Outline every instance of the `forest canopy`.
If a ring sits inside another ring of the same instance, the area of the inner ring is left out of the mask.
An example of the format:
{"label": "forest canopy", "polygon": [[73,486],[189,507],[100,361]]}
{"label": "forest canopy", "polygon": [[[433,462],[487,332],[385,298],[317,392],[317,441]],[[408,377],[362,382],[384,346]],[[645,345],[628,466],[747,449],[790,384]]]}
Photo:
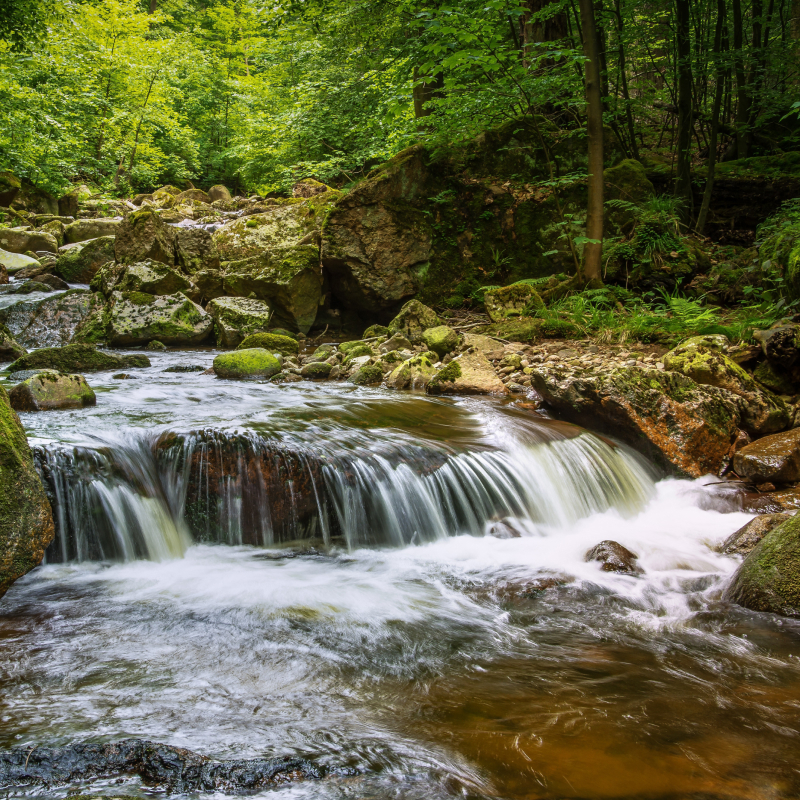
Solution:
{"label": "forest canopy", "polygon": [[[224,182],[236,191],[282,191],[300,177],[312,176],[338,186],[347,185],[410,144],[423,140],[433,150],[452,147],[508,119],[525,118],[579,138],[586,137],[582,17],[574,0],[465,0],[433,3],[420,0],[104,0],[12,0],[0,13],[0,166],[57,195],[71,183],[85,182],[123,195],[189,179],[201,187]],[[673,159],[683,129],[689,163],[704,165],[713,149],[720,161],[797,148],[798,11],[794,0],[599,0],[595,5],[600,55],[604,122],[611,142],[628,156]]]}

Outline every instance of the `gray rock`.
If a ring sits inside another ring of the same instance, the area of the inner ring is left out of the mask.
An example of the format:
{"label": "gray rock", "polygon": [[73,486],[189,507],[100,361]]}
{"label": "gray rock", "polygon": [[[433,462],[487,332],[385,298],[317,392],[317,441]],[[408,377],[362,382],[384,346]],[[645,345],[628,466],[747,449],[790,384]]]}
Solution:
{"label": "gray rock", "polygon": [[773,514],[763,514],[754,518],[727,538],[720,548],[720,552],[731,555],[731,554],[748,555],[762,539],[773,529],[787,520],[792,518],[792,514],[780,513]]}
{"label": "gray rock", "polygon": [[637,562],[637,556],[619,543],[612,540],[604,540],[586,553],[584,560],[588,562],[596,561],[601,563],[602,571],[634,575],[640,575],[642,571]]}

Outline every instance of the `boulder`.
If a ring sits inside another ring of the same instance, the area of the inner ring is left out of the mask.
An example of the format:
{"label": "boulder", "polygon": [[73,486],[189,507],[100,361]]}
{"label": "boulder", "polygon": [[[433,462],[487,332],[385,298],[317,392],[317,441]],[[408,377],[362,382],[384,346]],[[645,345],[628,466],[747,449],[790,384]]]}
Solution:
{"label": "boulder", "polygon": [[768,482],[775,483],[786,483],[800,481],[800,427],[794,429],[764,437],[738,450],[734,456],[733,465],[734,470],[739,476],[750,480],[757,484]]}
{"label": "boulder", "polygon": [[755,611],[768,612],[795,617],[800,616],[800,516],[795,516],[772,529],[753,549],[738,569],[724,595],[725,599]]}
{"label": "boulder", "polygon": [[481,334],[469,333],[465,333],[462,337],[462,347],[465,349],[473,349],[485,354],[490,353],[494,353],[503,349],[503,343],[493,338]]}
{"label": "boulder", "polygon": [[483,354],[477,351],[471,351],[459,355],[435,374],[428,384],[426,390],[428,394],[508,394],[508,389],[497,376],[491,364]]}
{"label": "boulder", "polygon": [[260,257],[229,263],[223,278],[224,293],[231,296],[248,297],[253,296],[268,303],[274,310],[275,323],[307,333],[313,324],[322,300],[322,278],[317,248],[311,244],[294,247],[279,248],[263,253]]}
{"label": "boulder", "polygon": [[38,279],[39,282],[53,290],[64,291],[68,290],[69,286],[66,281],[55,275],[44,273]]}
{"label": "boulder", "polygon": [[386,326],[374,324],[365,330],[362,338],[367,339],[372,338],[387,337],[391,334],[389,330]]}
{"label": "boulder", "polygon": [[185,203],[188,201],[210,204],[211,200],[209,194],[199,189],[193,188],[182,191],[174,197],[176,204]]}
{"label": "boulder", "polygon": [[213,203],[218,200],[227,201],[231,200],[231,195],[228,189],[223,185],[216,185],[211,187],[208,191],[209,202]]}
{"label": "boulder", "polygon": [[305,364],[301,370],[301,376],[308,379],[328,379],[334,366],[324,361],[318,361]]}
{"label": "boulder", "polygon": [[31,370],[54,370],[63,374],[87,373],[117,369],[141,368],[151,366],[147,356],[139,354],[120,355],[101,351],[89,344],[72,344],[63,347],[38,349],[19,358],[8,368],[11,372]]}
{"label": "boulder", "polygon": [[584,558],[585,562],[600,562],[602,571],[634,575],[642,574],[637,562],[637,556],[618,542],[611,540],[604,540],[587,552]]}
{"label": "boulder", "polygon": [[21,423],[12,409],[5,389],[0,385],[0,597],[4,594],[15,580],[42,562],[45,550],[54,537],[54,526],[51,509],[41,481],[35,468],[31,452]]}
{"label": "boulder", "polygon": [[740,405],[742,427],[750,433],[761,435],[783,430],[791,423],[790,411],[782,399],[761,388],[745,370],[722,353],[693,343],[685,343],[675,348],[663,357],[665,369],[680,372],[700,384],[724,389],[741,398]]}
{"label": "boulder", "polygon": [[175,228],[175,265],[188,275],[193,276],[200,272],[217,271],[220,267],[220,259],[211,233],[201,228]]}
{"label": "boulder", "polygon": [[192,279],[201,297],[208,301],[225,295],[223,274],[219,271],[215,270],[203,270],[192,275]]}
{"label": "boulder", "polygon": [[394,369],[386,380],[387,387],[399,389],[425,390],[430,381],[437,372],[431,360],[427,354],[420,354],[403,362]]}
{"label": "boulder", "polygon": [[448,326],[442,325],[424,330],[421,338],[428,349],[436,353],[439,357],[443,357],[448,353],[452,352],[457,348],[459,341],[459,336],[457,332]]}
{"label": "boulder", "polygon": [[42,371],[14,387],[9,393],[9,398],[12,408],[17,411],[27,412],[51,410],[84,408],[83,407],[96,405],[96,395],[81,374],[61,374],[51,371]]}
{"label": "boulder", "polygon": [[763,360],[757,366],[753,372],[753,377],[757,382],[768,390],[777,394],[784,395],[790,395],[794,393],[795,389],[795,384],[791,374],[767,360]]}
{"label": "boulder", "polygon": [[25,269],[36,266],[40,266],[39,261],[23,254],[15,253],[0,249],[0,263],[11,276]]}
{"label": "boulder", "polygon": [[17,343],[10,332],[2,325],[0,325],[0,363],[13,361],[24,355],[27,350]]}
{"label": "boulder", "polygon": [[357,368],[349,377],[349,382],[358,385],[373,385],[380,384],[383,379],[383,371],[379,365],[369,363],[365,363]]}
{"label": "boulder", "polygon": [[299,346],[297,341],[291,337],[274,333],[255,333],[247,336],[238,347],[238,349],[246,349],[257,348],[267,350],[272,353],[279,353],[282,355],[296,355],[299,351]]}
{"label": "boulder", "polygon": [[499,322],[510,317],[521,316],[524,312],[529,316],[531,309],[544,309],[544,304],[537,292],[531,285],[520,283],[508,286],[486,291],[484,295],[484,304],[490,319],[494,322]]}
{"label": "boulder", "polygon": [[405,335],[399,332],[394,334],[386,341],[379,346],[379,351],[382,353],[387,353],[399,350],[413,350],[413,345]]}
{"label": "boulder", "polygon": [[214,318],[217,343],[225,347],[234,348],[241,344],[244,339],[255,333],[264,333],[268,330],[272,313],[270,307],[262,301],[239,297],[220,297],[208,303],[206,311]]}
{"label": "boulder", "polygon": [[58,202],[56,198],[45,190],[39,188],[27,181],[23,180],[21,187],[13,202],[14,208],[23,209],[31,213],[58,215]]}
{"label": "boulder", "polygon": [[623,367],[610,370],[580,367],[563,363],[555,366],[543,365],[536,366],[531,376],[532,386],[546,404],[564,419],[608,435],[615,436],[637,449],[661,467],[680,474],[698,477],[711,473],[716,475],[729,464],[731,449],[740,432],[740,414],[738,398],[725,390],[698,384],[682,373],[635,367]]}
{"label": "boulder", "polygon": [[213,239],[222,261],[240,261],[261,255],[266,251],[298,245],[309,231],[306,205],[301,201],[287,200],[270,208],[267,213],[247,216],[230,221],[213,233]]}
{"label": "boulder", "polygon": [[58,252],[58,243],[54,236],[47,233],[29,230],[22,230],[14,228],[0,228],[0,248],[11,253],[23,254],[29,251],[36,252],[42,251],[56,253]]}
{"label": "boulder", "polygon": [[55,219],[40,225],[41,231],[54,237],[59,247],[63,246],[65,242],[65,225],[60,221]]}
{"label": "boulder", "polygon": [[103,265],[115,261],[115,236],[104,236],[99,238],[66,246],[59,249],[59,254],[54,269],[59,276],[69,283],[80,283],[89,284]]}
{"label": "boulder", "polygon": [[788,369],[795,364],[800,356],[798,345],[800,338],[797,325],[787,325],[783,324],[766,330],[753,330],[753,338],[759,343],[766,358],[775,365],[784,369]]}
{"label": "boulder", "polygon": [[60,216],[77,217],[79,208],[79,195],[77,190],[68,193],[58,199],[58,212]]}
{"label": "boulder", "polygon": [[267,379],[281,372],[281,365],[277,358],[267,350],[259,348],[250,348],[220,355],[214,359],[213,368],[218,377],[231,380],[244,380]]}
{"label": "boulder", "polygon": [[621,200],[639,205],[641,205],[654,196],[655,192],[653,184],[649,179],[643,165],[635,159],[624,159],[614,166],[604,170],[605,198],[610,199]]}
{"label": "boulder", "polygon": [[141,292],[122,293],[113,291],[108,310],[108,336],[111,344],[125,346],[146,344],[154,339],[169,345],[199,344],[208,338],[213,328],[213,318],[199,306],[180,293],[158,296]]}
{"label": "boulder", "polygon": [[784,513],[760,514],[729,536],[720,547],[720,552],[731,555],[746,555],[750,553],[766,534],[782,523],[792,518],[791,514]]}
{"label": "boulder", "polygon": [[164,222],[152,208],[146,208],[128,215],[117,228],[115,244],[116,260],[121,263],[130,264],[150,259],[172,266],[175,262],[175,231]]}
{"label": "boulder", "polygon": [[56,296],[22,302],[0,309],[0,324],[5,325],[20,345],[27,348],[61,346],[67,344],[74,339],[89,322],[101,311],[105,301],[102,295],[79,289],[73,289]]}
{"label": "boulder", "polygon": [[9,276],[6,268],[0,262],[0,285],[4,286],[9,284]]}
{"label": "boulder", "polygon": [[66,243],[76,243],[111,236],[115,236],[121,224],[121,220],[97,218],[98,219],[80,219],[67,225],[64,230],[64,239]]}
{"label": "boulder", "polygon": [[146,345],[146,350],[155,352],[162,351],[166,351],[168,347],[161,342],[157,340],[153,340]]}
{"label": "boulder", "polygon": [[422,342],[422,335],[425,330],[439,325],[439,319],[434,311],[417,300],[409,300],[402,308],[395,318],[389,323],[388,327],[391,333],[402,333],[411,342],[416,344]]}
{"label": "boulder", "polygon": [[308,198],[323,194],[330,191],[330,187],[314,179],[307,178],[297,183],[293,186],[292,195],[297,198]]}
{"label": "boulder", "polygon": [[172,295],[179,292],[190,294],[196,290],[191,281],[179,272],[163,263],[149,259],[125,266],[118,273],[119,277],[112,290],[124,293],[141,292],[153,295]]}

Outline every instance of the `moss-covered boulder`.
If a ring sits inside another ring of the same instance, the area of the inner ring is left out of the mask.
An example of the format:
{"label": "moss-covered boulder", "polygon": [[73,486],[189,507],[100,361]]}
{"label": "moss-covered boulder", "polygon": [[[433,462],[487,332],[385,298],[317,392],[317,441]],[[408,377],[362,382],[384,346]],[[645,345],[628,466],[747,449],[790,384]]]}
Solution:
{"label": "moss-covered boulder", "polygon": [[91,283],[103,265],[115,260],[115,239],[112,235],[99,238],[60,248],[54,271],[62,278],[69,283]]}
{"label": "moss-covered boulder", "polygon": [[240,345],[244,339],[255,333],[266,333],[269,327],[272,314],[270,307],[262,301],[239,297],[220,297],[208,303],[206,310],[214,319],[217,343],[225,347],[234,348]]}
{"label": "moss-covered boulder", "polygon": [[17,385],[9,393],[9,398],[12,408],[19,412],[28,412],[67,409],[75,409],[96,405],[96,395],[81,374],[59,374],[53,371],[42,371]]}
{"label": "moss-covered boulder", "polygon": [[4,326],[0,325],[0,363],[3,363],[15,360],[26,354],[26,350],[16,342],[12,335]]}
{"label": "moss-covered boulder", "polygon": [[7,369],[12,372],[42,369],[55,370],[63,374],[96,372],[124,368],[150,367],[150,363],[146,356],[139,354],[122,354],[110,353],[99,350],[90,344],[71,344],[63,347],[42,348],[26,354],[11,364]]}
{"label": "moss-covered boulder", "polygon": [[261,348],[249,348],[219,355],[214,359],[213,368],[218,377],[231,380],[248,380],[267,379],[281,372],[281,365],[277,358],[269,351]]}
{"label": "moss-covered boulder", "polygon": [[175,265],[188,275],[194,277],[197,273],[220,270],[220,257],[211,233],[201,228],[175,228]]}
{"label": "moss-covered boulder", "polygon": [[388,327],[376,324],[369,327],[364,331],[363,338],[366,339],[382,337],[388,337],[390,334]]}
{"label": "moss-covered boulder", "polygon": [[448,353],[452,352],[458,347],[459,341],[459,334],[449,326],[441,325],[423,331],[422,339],[426,346],[440,357],[444,357]]}
{"label": "moss-covered boulder", "polygon": [[16,414],[11,408],[6,390],[0,385],[0,597],[4,594],[12,583],[41,562],[46,548],[54,538],[54,526],[51,509],[35,467],[23,428]]}
{"label": "moss-covered boulder", "polygon": [[29,268],[40,266],[39,261],[23,254],[9,252],[0,248],[0,263],[10,276]]}
{"label": "moss-covered boulder", "polygon": [[402,362],[391,373],[385,383],[391,388],[400,389],[425,390],[428,384],[437,372],[433,362],[427,354],[421,354]]}
{"label": "moss-covered boulder", "polygon": [[429,382],[426,390],[428,394],[495,394],[504,395],[508,393],[508,389],[498,377],[493,367],[483,353],[473,350],[459,355],[438,371]]}
{"label": "moss-covered boulder", "polygon": [[191,293],[196,290],[191,281],[177,270],[160,262],[147,259],[140,262],[123,266],[118,272],[118,279],[114,287],[115,291],[125,293],[137,292],[155,295],[173,295],[179,292],[186,293]]}
{"label": "moss-covered boulder", "polygon": [[440,323],[438,316],[431,308],[414,299],[407,302],[393,320],[389,323],[388,328],[391,333],[401,333],[413,343],[422,343],[422,334],[427,329],[437,327]]}
{"label": "moss-covered boulder", "polygon": [[722,353],[694,343],[683,343],[664,356],[664,368],[682,373],[701,385],[714,386],[728,391],[740,398],[740,408],[743,427],[751,433],[762,435],[776,432],[788,428],[792,418],[788,407],[781,398],[762,388],[745,370]]}
{"label": "moss-covered boulder", "polygon": [[99,219],[80,219],[67,225],[64,230],[64,241],[67,243],[76,243],[108,236],[115,236],[122,221],[114,219]]}
{"label": "moss-covered boulder", "polygon": [[795,516],[772,530],[758,543],[736,572],[725,594],[727,600],[753,610],[795,617],[800,617],[800,516]]}
{"label": "moss-covered boulder", "polygon": [[526,313],[530,314],[531,310],[544,309],[544,303],[534,288],[528,284],[518,283],[484,292],[484,302],[488,315],[493,322],[499,322],[510,317],[518,317]]}
{"label": "moss-covered boulder", "polygon": [[153,209],[146,208],[128,215],[117,228],[115,243],[116,260],[121,263],[132,264],[150,259],[171,266],[175,263],[175,231],[165,223]]}
{"label": "moss-covered boulder", "polygon": [[290,247],[274,248],[249,259],[227,263],[223,281],[225,293],[231,296],[252,297],[265,301],[273,308],[276,323],[307,333],[315,321],[322,298],[322,278],[319,260],[319,249],[314,245],[299,245]]}
{"label": "moss-covered boulder", "polygon": [[356,359],[366,356],[370,357],[373,355],[373,351],[370,345],[366,344],[356,344],[356,346],[341,351],[345,354],[344,364],[348,364]]}
{"label": "moss-covered boulder", "polygon": [[763,538],[773,529],[784,522],[792,518],[791,514],[785,513],[761,514],[752,519],[742,527],[729,536],[719,548],[720,552],[731,555],[748,555]]}
{"label": "moss-covered boulder", "polygon": [[53,253],[58,253],[58,243],[55,237],[47,233],[30,230],[20,230],[12,228],[0,228],[0,249],[14,253],[24,254],[30,251],[37,253],[41,251]]}
{"label": "moss-covered boulder", "polygon": [[213,328],[213,318],[199,306],[182,294],[158,296],[134,292],[124,294],[114,291],[107,310],[108,322],[108,340],[115,345],[143,345],[155,339],[169,345],[198,344],[209,338]]}
{"label": "moss-covered boulder", "polygon": [[296,355],[299,351],[298,341],[291,337],[268,332],[266,333],[255,333],[248,336],[244,339],[238,347],[238,349],[248,349],[257,348],[264,349],[272,353],[278,353],[282,355]]}
{"label": "moss-covered boulder", "polygon": [[219,200],[226,201],[231,200],[231,195],[229,190],[223,185],[215,185],[210,187],[207,193],[209,198],[209,202],[212,203]]}
{"label": "moss-covered boulder", "polygon": [[614,166],[606,168],[604,172],[605,195],[606,199],[613,199],[641,205],[654,196],[654,188],[643,165],[634,159],[624,159]]}
{"label": "moss-covered boulder", "polygon": [[383,379],[383,369],[377,364],[368,363],[359,367],[349,378],[349,382],[359,386],[380,384]]}
{"label": "moss-covered boulder", "polygon": [[302,377],[310,379],[328,379],[334,366],[324,361],[316,361],[305,364],[302,368],[301,373]]}

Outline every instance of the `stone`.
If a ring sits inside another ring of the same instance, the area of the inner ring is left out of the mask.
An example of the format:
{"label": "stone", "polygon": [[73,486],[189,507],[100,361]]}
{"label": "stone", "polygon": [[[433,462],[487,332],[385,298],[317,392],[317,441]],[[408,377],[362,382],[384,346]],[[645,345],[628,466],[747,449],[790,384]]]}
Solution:
{"label": "stone", "polygon": [[424,390],[437,371],[431,359],[425,354],[421,354],[405,361],[396,367],[387,378],[386,383],[388,387],[396,389]]}
{"label": "stone", "polygon": [[298,341],[291,337],[278,334],[274,332],[268,333],[255,333],[248,336],[241,342],[238,349],[245,349],[256,348],[265,349],[273,353],[279,353],[283,355],[296,355],[299,351]]}
{"label": "stone", "polygon": [[12,335],[4,326],[0,325],[0,363],[14,361],[26,353],[26,349],[17,343]]}
{"label": "stone", "polygon": [[785,483],[800,481],[800,428],[793,429],[761,438],[743,447],[734,454],[733,469],[741,477],[752,481],[757,484],[766,482]]}
{"label": "stone", "polygon": [[39,261],[23,254],[9,252],[0,248],[0,263],[4,267],[8,274],[13,275],[25,269],[32,267],[40,266]]}
{"label": "stone", "polygon": [[663,361],[666,369],[680,372],[700,384],[724,389],[741,398],[740,404],[742,427],[750,433],[761,435],[783,430],[792,422],[788,406],[780,398],[761,388],[745,370],[722,353],[694,344],[682,344],[665,354]]}
{"label": "stone", "polygon": [[497,376],[490,362],[482,353],[475,351],[463,353],[450,361],[447,365],[441,368],[429,382],[426,390],[428,394],[508,394],[508,389]]}
{"label": "stone", "polygon": [[99,238],[75,244],[60,248],[54,270],[62,278],[69,283],[77,283],[90,284],[102,266],[115,260],[115,236],[105,236]]}
{"label": "stone", "polygon": [[381,383],[383,379],[383,370],[376,364],[365,363],[356,370],[349,378],[349,382],[358,385],[373,385]]}
{"label": "stone", "polygon": [[604,540],[587,552],[584,558],[585,562],[600,562],[602,571],[633,575],[641,574],[642,570],[638,566],[636,555],[622,545],[612,540]]}
{"label": "stone", "polygon": [[65,242],[65,230],[66,226],[59,220],[54,219],[41,225],[40,230],[54,237],[59,247],[60,248]]}
{"label": "stone", "polygon": [[12,372],[24,370],[54,370],[64,374],[87,373],[117,369],[123,369],[149,367],[150,363],[146,356],[139,354],[120,355],[99,350],[90,344],[71,344],[63,347],[38,349],[19,358],[8,368]]}
{"label": "stone", "polygon": [[733,577],[724,595],[724,599],[755,611],[769,612],[792,617],[800,617],[800,516],[795,516],[776,527],[766,534],[745,559]]}
{"label": "stone", "polygon": [[55,237],[47,233],[28,230],[21,230],[13,228],[0,228],[0,248],[11,253],[23,254],[29,251],[38,253],[39,251],[58,253],[58,243]]}
{"label": "stone", "polygon": [[413,345],[403,333],[396,333],[378,347],[381,353],[387,353],[399,350],[413,350]]}
{"label": "stone", "polygon": [[794,393],[795,389],[795,385],[792,379],[791,375],[767,360],[762,360],[753,372],[753,378],[760,384],[768,390],[778,394],[789,395]]}
{"label": "stone", "polygon": [[328,379],[334,366],[324,361],[307,363],[303,366],[300,373],[302,377],[310,379]]}
{"label": "stone", "polygon": [[269,327],[272,314],[270,307],[262,301],[239,297],[220,297],[209,302],[205,310],[214,318],[217,343],[223,347],[234,348],[240,345],[244,339],[255,333],[266,333]]}
{"label": "stone", "polygon": [[780,325],[766,330],[753,330],[753,337],[761,346],[763,352],[767,359],[775,365],[784,369],[788,369],[796,363],[800,354],[798,347],[798,325]]}
{"label": "stone", "polygon": [[385,326],[376,324],[370,326],[365,330],[362,338],[366,339],[390,336],[390,330]]}
{"label": "stone", "polygon": [[457,332],[448,326],[443,325],[423,330],[422,339],[427,348],[436,353],[439,357],[443,357],[448,353],[455,351],[459,343],[459,336]]}
{"label": "stone", "polygon": [[113,287],[114,291],[125,293],[136,292],[145,293],[153,295],[173,295],[179,292],[190,294],[195,288],[191,281],[179,272],[161,262],[146,259],[140,262],[123,266],[118,272],[118,279]]}
{"label": "stone", "polygon": [[729,536],[720,547],[720,552],[730,555],[748,555],[767,533],[793,516],[785,513],[760,514]]}
{"label": "stone", "polygon": [[166,351],[168,347],[161,342],[157,340],[153,340],[147,344],[145,349],[149,351]]}
{"label": "stone", "polygon": [[499,322],[508,318],[520,316],[524,313],[528,316],[532,315],[531,311],[535,311],[544,308],[544,303],[534,288],[527,284],[519,283],[508,286],[486,291],[484,295],[484,304],[487,312],[492,322]]}
{"label": "stone", "polygon": [[175,265],[190,277],[202,272],[216,271],[220,270],[220,257],[210,231],[199,228],[175,228]]}
{"label": "stone", "polygon": [[45,550],[52,540],[55,532],[51,509],[41,481],[35,468],[31,451],[24,430],[16,413],[12,410],[6,390],[0,385],[0,598],[5,593],[14,581],[42,562]]}
{"label": "stone", "polygon": [[21,189],[21,181],[12,173],[8,171],[2,171],[0,174],[0,207],[8,208],[11,204]]}
{"label": "stone", "polygon": [[114,291],[108,309],[108,337],[111,344],[124,346],[143,345],[155,339],[169,345],[200,344],[210,336],[213,328],[213,318],[199,306],[180,293],[159,296],[138,292],[124,294]]}
{"label": "stone", "polygon": [[267,350],[259,348],[250,348],[220,355],[214,359],[213,368],[218,377],[231,380],[244,380],[267,379],[281,372],[281,365],[277,358]]}
{"label": "stone", "polygon": [[223,275],[219,270],[202,270],[192,275],[192,279],[201,297],[208,301],[225,295]]}
{"label": "stone", "polygon": [[402,308],[395,318],[389,323],[388,328],[391,333],[402,333],[412,343],[416,344],[422,342],[422,335],[425,330],[439,325],[439,319],[434,311],[417,300],[409,300]]}
{"label": "stone", "polygon": [[72,191],[58,199],[58,212],[60,216],[77,217],[79,208],[79,197],[77,191]]}
{"label": "stone", "polygon": [[222,261],[239,261],[254,257],[262,256],[263,252],[297,245],[309,231],[306,206],[302,201],[288,200],[272,207],[265,213],[238,218],[226,223],[213,233],[213,238]]}
{"label": "stone", "polygon": [[115,236],[122,220],[97,218],[98,219],[80,219],[67,225],[64,230],[64,241],[67,243],[77,243],[102,237]]}
{"label": "stone", "polygon": [[344,363],[347,364],[357,359],[364,357],[371,358],[374,354],[371,345],[364,343],[356,343],[354,347],[349,348],[346,350],[341,350],[345,355]]}
{"label": "stone", "polygon": [[641,163],[634,159],[624,159],[614,166],[605,169],[603,174],[606,199],[615,199],[641,205],[654,196],[655,192],[654,187]]}
{"label": "stone", "polygon": [[227,201],[231,201],[231,195],[228,189],[223,185],[216,185],[211,187],[208,191],[209,202],[213,203],[218,200]]}
{"label": "stone", "polygon": [[55,275],[45,273],[38,279],[41,284],[48,287],[53,290],[60,291],[65,291],[69,289],[69,286],[66,281]]}
{"label": "stone", "polygon": [[737,398],[724,390],[695,383],[692,379],[680,373],[634,366],[609,369],[580,369],[564,365],[545,364],[537,366],[531,375],[532,386],[547,406],[565,420],[620,439],[641,452],[660,467],[679,474],[694,477],[718,473],[728,466],[732,447],[740,432],[740,412]]}
{"label": "stone", "polygon": [[251,259],[228,263],[224,278],[224,290],[229,296],[254,297],[269,303],[274,310],[275,322],[304,333],[308,332],[315,321],[322,299],[322,279],[317,246],[303,245],[294,247],[276,248]]}
{"label": "stone", "polygon": [[497,352],[498,350],[502,351],[503,345],[495,339],[485,335],[470,333],[464,333],[462,337],[462,349],[473,349],[485,354]]}
{"label": "stone", "polygon": [[102,295],[79,289],[73,289],[58,295],[38,300],[24,301],[0,310],[0,324],[5,325],[20,345],[27,348],[59,346],[68,344],[93,322],[101,311],[105,301]]}
{"label": "stone", "polygon": [[115,244],[116,260],[121,263],[131,264],[150,259],[171,266],[175,264],[175,231],[164,222],[152,208],[146,208],[128,215],[117,228]]}
{"label": "stone", "polygon": [[308,178],[295,184],[292,191],[293,197],[300,198],[308,198],[323,194],[330,191],[330,187],[321,182]]}
{"label": "stone", "polygon": [[59,374],[48,371],[43,371],[15,386],[9,393],[10,402],[15,411],[28,412],[67,409],[76,409],[96,405],[96,395],[81,374]]}
{"label": "stone", "polygon": [[192,188],[183,191],[174,197],[177,205],[189,201],[210,204],[211,200],[209,194],[199,189]]}

